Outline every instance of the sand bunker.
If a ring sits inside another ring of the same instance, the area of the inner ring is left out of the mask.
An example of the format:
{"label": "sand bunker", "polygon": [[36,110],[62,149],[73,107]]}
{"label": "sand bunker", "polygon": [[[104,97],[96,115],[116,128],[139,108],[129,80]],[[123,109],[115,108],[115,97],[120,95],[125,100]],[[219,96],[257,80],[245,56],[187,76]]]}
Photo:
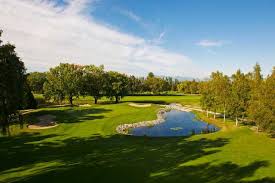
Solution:
{"label": "sand bunker", "polygon": [[141,104],[133,103],[129,103],[130,106],[137,107],[149,107],[153,104]]}
{"label": "sand bunker", "polygon": [[92,105],[88,104],[83,104],[79,105],[79,107],[90,107]]}
{"label": "sand bunker", "polygon": [[55,120],[55,116],[51,115],[42,115],[44,116],[40,116],[38,117],[39,121],[39,122],[35,124],[29,125],[28,126],[29,129],[47,129],[52,128],[58,126],[58,124],[53,120]]}

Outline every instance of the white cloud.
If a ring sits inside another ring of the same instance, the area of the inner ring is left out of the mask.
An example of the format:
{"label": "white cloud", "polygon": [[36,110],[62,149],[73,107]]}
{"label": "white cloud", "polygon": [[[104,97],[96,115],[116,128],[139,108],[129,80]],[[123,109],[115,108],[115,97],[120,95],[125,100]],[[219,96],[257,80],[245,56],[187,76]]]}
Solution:
{"label": "white cloud", "polygon": [[[59,64],[59,62],[70,62],[81,64],[104,64],[106,68],[128,73],[140,75],[146,74],[147,72],[152,71],[160,75],[172,75],[205,76],[191,61],[188,57],[182,54],[169,51],[159,46],[153,44],[143,38],[124,33],[96,22],[93,17],[89,17],[83,14],[87,1],[83,0],[77,0],[69,1],[69,6],[59,6],[49,1],[41,0],[0,0],[0,27],[4,30],[3,39],[15,44],[19,55],[25,63],[29,70],[46,70]],[[133,19],[139,20],[137,16],[131,15]],[[164,33],[160,35],[160,39],[163,37]]]}
{"label": "white cloud", "polygon": [[200,40],[200,41],[196,43],[198,45],[204,47],[220,47],[224,45],[225,43],[226,45],[226,42],[218,40]]}
{"label": "white cloud", "polygon": [[121,14],[137,22],[141,22],[141,18],[137,15],[131,11],[123,9],[121,9],[119,8],[118,10],[120,14]]}

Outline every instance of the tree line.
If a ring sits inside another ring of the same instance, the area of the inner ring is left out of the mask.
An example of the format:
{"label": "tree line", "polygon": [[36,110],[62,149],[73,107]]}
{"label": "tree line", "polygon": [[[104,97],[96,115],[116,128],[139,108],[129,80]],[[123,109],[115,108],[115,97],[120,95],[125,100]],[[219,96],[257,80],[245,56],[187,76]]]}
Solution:
{"label": "tree line", "polygon": [[[105,71],[103,65],[98,66],[92,65],[80,65],[65,63],[60,63],[59,65],[51,69],[47,72],[37,72],[29,73],[27,78],[29,86],[34,93],[43,93],[45,99],[60,102],[67,100],[72,104],[74,99],[80,96],[93,96],[95,105],[99,99],[104,96],[118,103],[124,96],[129,95],[145,94],[149,92],[150,94],[157,95],[162,92],[173,91],[177,91],[181,82],[171,77],[157,77],[151,71],[147,77],[136,77],[132,75],[129,76],[125,74],[113,71]],[[183,86],[178,91],[183,91]],[[195,80],[191,83],[197,82]]]}
{"label": "tree line", "polygon": [[208,116],[209,111],[214,111],[214,119],[216,116],[216,112],[221,112],[225,122],[226,116],[235,119],[237,126],[240,121],[252,122],[256,124],[258,130],[263,130],[271,132],[275,132],[275,66],[272,71],[265,79],[261,73],[261,68],[259,64],[256,64],[253,71],[246,74],[238,70],[230,77],[218,71],[212,73],[209,80],[202,83],[201,86],[201,104],[202,108],[206,110]]}
{"label": "tree line", "polygon": [[[47,72],[35,72],[29,73],[27,79],[30,87],[33,92],[39,94],[44,94],[47,98],[51,98],[57,101],[64,101],[66,95],[72,95],[72,93],[76,93],[75,97],[82,95],[89,95],[95,97],[95,104],[103,95],[111,99],[112,99],[112,92],[109,87],[112,85],[118,85],[116,81],[121,79],[121,81],[125,85],[124,90],[122,97],[116,96],[118,100],[126,95],[169,95],[169,91],[172,94],[199,94],[201,90],[201,85],[202,81],[198,81],[194,80],[190,81],[180,81],[171,77],[164,77],[156,76],[151,72],[148,73],[147,77],[138,77],[131,75],[130,76],[114,71],[104,71],[104,66],[87,65],[85,66],[65,63],[61,63],[59,66],[52,68]],[[72,80],[66,77],[74,77],[74,83],[69,84],[78,92],[61,92],[63,90],[69,90],[69,87],[64,84]],[[56,91],[51,91],[52,88]],[[116,98],[114,94],[113,98]]]}

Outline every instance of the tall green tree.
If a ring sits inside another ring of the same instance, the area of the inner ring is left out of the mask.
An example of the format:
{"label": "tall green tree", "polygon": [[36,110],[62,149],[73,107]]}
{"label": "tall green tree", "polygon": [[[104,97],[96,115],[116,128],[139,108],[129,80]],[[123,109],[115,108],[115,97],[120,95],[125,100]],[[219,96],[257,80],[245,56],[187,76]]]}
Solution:
{"label": "tall green tree", "polygon": [[89,66],[84,66],[83,71],[83,86],[82,84],[84,94],[86,94],[94,97],[94,103],[97,104],[98,99],[100,99],[104,94],[104,85],[105,80],[104,75],[104,67],[105,66],[101,65],[98,67],[94,65],[87,65]]}
{"label": "tall green tree", "polygon": [[27,78],[24,83],[24,93],[22,98],[23,100],[22,107],[21,105],[20,109],[36,109],[38,104],[37,103],[36,99],[35,99],[33,94],[31,90],[28,81],[27,83]]}
{"label": "tall green tree", "polygon": [[224,116],[224,120],[225,122],[227,107],[228,109],[228,103],[229,99],[228,97],[230,93],[230,81],[228,77],[229,76],[223,75],[223,73],[216,71],[218,72],[213,72],[211,75],[210,86],[214,96],[213,99],[214,119],[216,115],[216,112],[220,107],[223,111]]}
{"label": "tall green tree", "polygon": [[24,64],[18,56],[15,50],[15,46],[8,43],[3,45],[1,38],[2,32],[0,29],[0,121],[3,127],[7,126],[9,122],[9,116],[17,111],[23,104],[23,100],[22,100],[24,93],[25,73],[25,69]]}
{"label": "tall green tree", "polygon": [[252,74],[253,78],[252,79],[252,86],[251,99],[249,109],[249,116],[256,124],[258,128],[257,129],[269,131],[274,133],[275,129],[275,96],[275,72],[274,67],[272,74],[268,76],[265,80],[263,79],[261,74],[260,73],[261,70],[258,64],[254,67],[254,71]]}
{"label": "tall green tree", "polygon": [[263,105],[262,101],[263,83],[263,77],[261,73],[261,68],[259,64],[257,62],[256,64],[253,71],[250,75],[250,85],[251,89],[250,96],[251,94],[251,99],[249,103],[248,114],[249,114],[249,118],[253,120],[256,124],[257,125],[257,129],[259,129],[260,126],[261,128],[261,114]]}
{"label": "tall green tree", "polygon": [[138,93],[142,92],[144,87],[143,84],[144,83],[143,78],[137,78],[134,76],[130,76],[128,80],[128,85],[129,93],[132,94]]}
{"label": "tall green tree", "polygon": [[60,65],[54,68],[51,68],[49,72],[47,74],[47,80],[44,85],[44,95],[46,99],[53,99],[56,101],[61,102],[65,99],[67,98],[70,104],[73,105],[73,97],[77,97],[80,95],[83,76],[83,67],[78,65],[65,63],[60,63]]}
{"label": "tall green tree", "polygon": [[201,92],[201,97],[200,102],[203,110],[204,109],[206,111],[207,115],[208,118],[209,116],[209,110],[213,108],[214,94],[212,90],[211,89],[210,83],[207,81],[203,82],[201,82],[201,90],[200,88]]}
{"label": "tall green tree", "polygon": [[33,91],[35,93],[41,93],[39,94],[43,93],[43,86],[46,80],[46,73],[42,72],[32,72],[27,75],[27,78],[28,84],[32,92]]}
{"label": "tall green tree", "polygon": [[163,79],[159,77],[157,77],[151,72],[149,72],[147,77],[145,81],[146,89],[152,93],[154,94],[158,94],[163,91],[165,91],[165,88],[167,88],[167,83],[169,82],[167,82]]}
{"label": "tall green tree", "polygon": [[118,103],[124,96],[128,94],[128,77],[124,74],[112,71],[110,71],[105,74],[105,88],[106,96],[111,99],[115,98],[115,102]]}
{"label": "tall green tree", "polygon": [[178,91],[181,92],[188,94],[198,94],[199,92],[199,82],[195,81],[197,80],[194,80],[190,81],[183,81],[179,84],[178,85]]}
{"label": "tall green tree", "polygon": [[236,73],[232,75],[232,85],[231,94],[227,97],[230,97],[229,104],[229,114],[235,118],[236,122],[236,126],[238,126],[238,120],[241,116],[243,118],[247,110],[250,98],[250,94],[249,96],[250,91],[250,87],[248,79],[245,75],[244,73],[243,73],[239,70],[238,69]]}

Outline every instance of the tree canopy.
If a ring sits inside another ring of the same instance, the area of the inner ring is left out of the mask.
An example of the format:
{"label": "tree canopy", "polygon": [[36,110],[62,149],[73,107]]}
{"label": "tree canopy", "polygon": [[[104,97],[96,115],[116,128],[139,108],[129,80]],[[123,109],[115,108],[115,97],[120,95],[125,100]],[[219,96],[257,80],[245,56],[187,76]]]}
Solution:
{"label": "tree canopy", "polygon": [[124,97],[128,92],[128,80],[127,75],[112,71],[110,71],[106,73],[106,79],[105,88],[106,96],[111,99],[115,98],[115,102],[118,103],[120,99]]}
{"label": "tree canopy", "polygon": [[105,79],[104,76],[104,67],[105,66],[101,65],[98,67],[97,67],[94,65],[87,65],[89,66],[84,66],[83,69],[82,91],[85,95],[89,95],[94,97],[94,103],[97,104],[98,99],[100,99],[104,94]]}
{"label": "tree canopy", "polygon": [[23,106],[24,101],[23,100],[24,93],[25,75],[25,69],[24,64],[18,56],[15,50],[15,46],[11,44],[7,43],[8,44],[2,44],[1,36],[2,32],[0,30],[0,120],[4,126],[8,124],[9,120],[9,116],[14,113]]}
{"label": "tree canopy", "polygon": [[46,80],[46,73],[42,72],[32,72],[27,75],[27,80],[30,88],[33,92],[38,93],[43,93],[43,86]]}
{"label": "tree canopy", "polygon": [[202,83],[201,86],[201,91],[202,95],[201,100],[201,106],[207,110],[220,111],[224,112],[224,119],[227,110],[228,117],[235,118],[237,126],[240,118],[243,121],[251,122],[255,123],[260,130],[264,130],[272,132],[275,132],[275,69],[273,68],[272,74],[263,79],[261,72],[261,68],[259,64],[256,64],[252,73],[245,74],[238,70],[230,77],[226,76],[219,72],[212,73],[210,80]]}
{"label": "tree canopy", "polygon": [[60,65],[54,68],[51,68],[49,72],[47,74],[47,80],[44,85],[44,95],[46,99],[52,99],[56,101],[61,102],[65,99],[68,99],[71,105],[73,104],[73,97],[77,97],[80,95],[81,89],[82,77],[83,71],[82,73],[83,67],[78,65],[65,63],[60,63]]}

